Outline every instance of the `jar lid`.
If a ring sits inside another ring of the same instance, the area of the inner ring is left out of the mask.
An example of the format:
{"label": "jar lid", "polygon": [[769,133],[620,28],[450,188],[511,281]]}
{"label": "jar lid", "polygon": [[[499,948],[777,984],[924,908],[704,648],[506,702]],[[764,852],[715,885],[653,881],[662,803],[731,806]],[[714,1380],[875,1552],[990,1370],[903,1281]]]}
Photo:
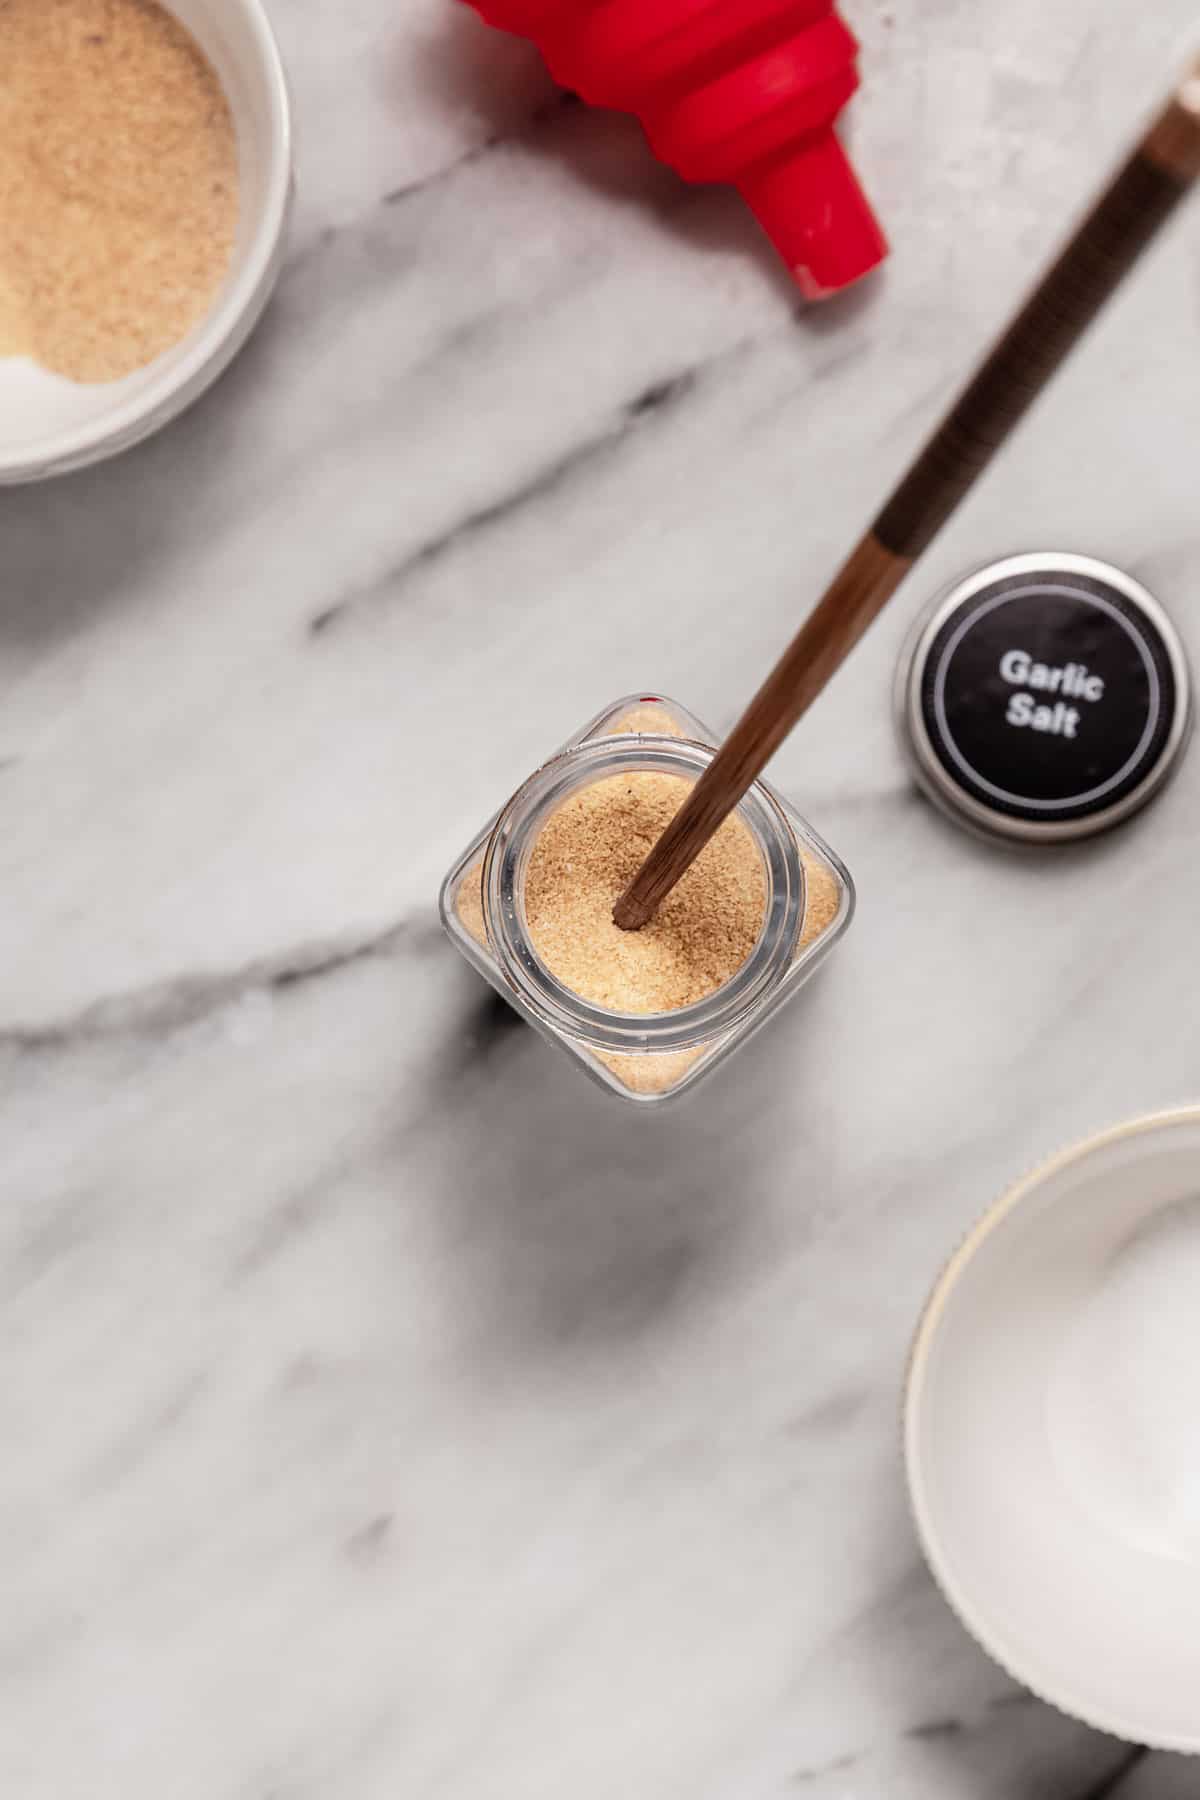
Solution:
{"label": "jar lid", "polygon": [[1162,608],[1138,582],[1116,568],[1088,557],[1053,552],[1016,555],[978,569],[940,596],[918,627],[897,673],[897,704],[920,783],[935,802],[961,822],[995,835],[1035,842],[1065,842],[1102,831],[1138,809],[1157,793],[1179,760],[1190,726],[1190,679],[1180,640]]}

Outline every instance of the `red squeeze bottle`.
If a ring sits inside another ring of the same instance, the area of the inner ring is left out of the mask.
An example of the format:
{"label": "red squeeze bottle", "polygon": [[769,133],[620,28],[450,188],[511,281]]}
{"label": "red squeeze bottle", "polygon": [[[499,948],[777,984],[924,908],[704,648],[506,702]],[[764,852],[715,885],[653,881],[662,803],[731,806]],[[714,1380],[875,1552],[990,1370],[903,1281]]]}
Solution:
{"label": "red squeeze bottle", "polygon": [[877,266],[887,253],[887,243],[833,130],[834,120],[858,85],[857,42],[828,0],[468,0],[489,24],[533,38],[556,80],[589,103],[637,113],[655,154],[689,181],[735,183],[806,295],[817,299],[844,287]]}

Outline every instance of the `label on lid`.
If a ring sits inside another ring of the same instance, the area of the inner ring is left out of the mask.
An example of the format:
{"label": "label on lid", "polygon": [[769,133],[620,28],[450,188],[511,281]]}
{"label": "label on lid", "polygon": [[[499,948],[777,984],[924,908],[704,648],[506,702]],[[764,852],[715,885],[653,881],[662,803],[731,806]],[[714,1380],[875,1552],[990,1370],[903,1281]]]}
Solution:
{"label": "label on lid", "polygon": [[1077,836],[1115,821],[1151,791],[1181,745],[1188,708],[1186,668],[1173,631],[1150,596],[1119,572],[1085,558],[1022,556],[992,566],[963,581],[937,606],[917,645],[908,679],[908,721],[921,771],[943,800],[988,827],[1015,836]]}

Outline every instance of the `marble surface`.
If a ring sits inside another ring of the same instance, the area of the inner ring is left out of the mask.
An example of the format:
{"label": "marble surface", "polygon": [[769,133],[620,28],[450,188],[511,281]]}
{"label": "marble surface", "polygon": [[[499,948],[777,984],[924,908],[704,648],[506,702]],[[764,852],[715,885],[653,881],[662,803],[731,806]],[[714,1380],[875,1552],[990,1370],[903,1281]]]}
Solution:
{"label": "marble surface", "polygon": [[442,0],[275,0],[299,112],[301,188],[292,249],[275,304],[238,365],[188,417],[116,464],[0,499],[0,1169],[0,1790],[24,1800],[613,1800],[1180,1800],[1200,1785],[1195,1766],[1097,1736],[1018,1691],[966,1638],[930,1585],[906,1515],[896,1431],[904,1352],[932,1274],[984,1203],[1041,1152],[1126,1114],[1196,1096],[1200,1027],[1194,948],[1200,753],[1146,818],[1095,847],[1027,860],[967,840],[914,797],[893,741],[888,684],[914,610],[947,575],[990,554],[1048,544],[1112,557],[1150,583],[1199,652],[1200,215],[1167,239],[781,755],[773,772],[856,872],[861,908],[851,936],[799,1005],[679,1111],[630,1118],[500,1010],[439,934],[433,895],[448,862],[503,794],[572,727],[625,689],[651,682],[724,727],[1163,78],[1193,1],[1012,0],[850,0],[867,82],[850,124],[856,159],[896,243],[885,277],[822,311],[804,313],[731,196],[686,190],[648,159],[635,128],[557,96],[533,57]]}

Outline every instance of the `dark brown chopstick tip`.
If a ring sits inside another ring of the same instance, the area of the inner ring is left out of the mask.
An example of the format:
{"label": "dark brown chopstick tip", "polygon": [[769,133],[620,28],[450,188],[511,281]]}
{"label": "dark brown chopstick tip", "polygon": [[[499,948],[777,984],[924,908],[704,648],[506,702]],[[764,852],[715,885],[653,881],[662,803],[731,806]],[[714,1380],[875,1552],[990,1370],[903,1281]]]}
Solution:
{"label": "dark brown chopstick tip", "polygon": [[638,931],[649,921],[650,910],[635,901],[631,896],[631,892],[627,891],[615,904],[612,916],[615,924],[623,931]]}

